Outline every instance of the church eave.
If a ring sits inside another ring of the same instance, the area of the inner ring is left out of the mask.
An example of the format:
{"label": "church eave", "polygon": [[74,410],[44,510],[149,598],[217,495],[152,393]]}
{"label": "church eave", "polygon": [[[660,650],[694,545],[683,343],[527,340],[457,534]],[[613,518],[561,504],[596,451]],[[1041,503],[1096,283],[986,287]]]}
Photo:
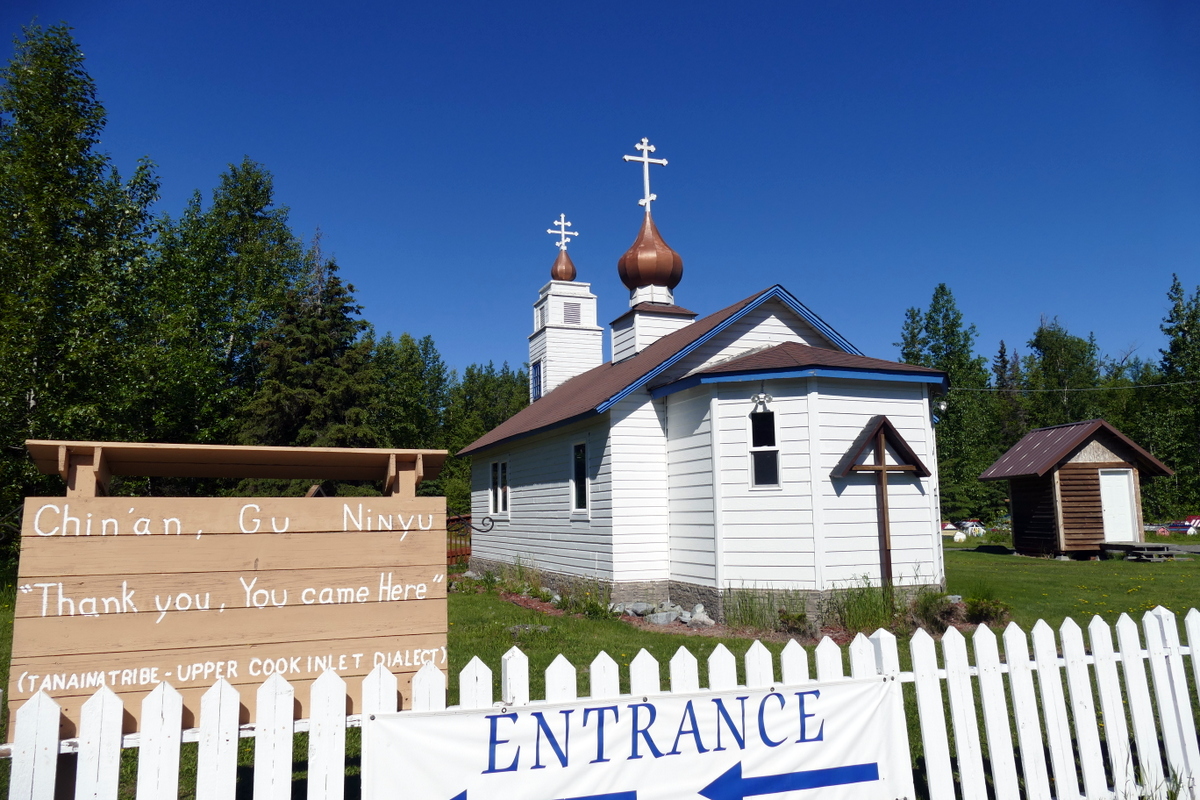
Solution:
{"label": "church eave", "polygon": [[773,379],[818,377],[857,380],[922,383],[938,385],[944,391],[948,385],[946,378],[940,375],[920,374],[846,368],[816,367],[788,367],[782,368],[730,373],[707,374],[697,373],[671,383],[656,387],[651,390],[651,398],[657,399],[704,384],[744,382]]}

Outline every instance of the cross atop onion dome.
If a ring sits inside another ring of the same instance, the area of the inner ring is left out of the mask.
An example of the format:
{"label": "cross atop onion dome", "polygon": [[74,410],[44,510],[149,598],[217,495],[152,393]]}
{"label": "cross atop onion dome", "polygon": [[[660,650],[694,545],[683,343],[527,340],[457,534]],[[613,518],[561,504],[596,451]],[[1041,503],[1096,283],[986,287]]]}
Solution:
{"label": "cross atop onion dome", "polygon": [[647,209],[642,226],[632,246],[618,261],[618,273],[625,286],[633,292],[640,288],[651,286],[661,286],[670,290],[679,284],[682,277],[683,268],[681,256],[666,244],[652,219],[650,205],[658,197],[650,192],[649,169],[650,164],[667,165],[667,159],[653,159],[648,156],[657,149],[644,137],[641,142],[634,147],[643,153],[639,156],[624,155],[624,161],[640,161],[643,166],[644,198],[638,202]]}
{"label": "cross atop onion dome", "polygon": [[560,218],[551,224],[559,229],[547,229],[547,233],[559,236],[559,241],[554,244],[559,248],[559,253],[551,269],[551,279],[562,281],[573,281],[577,275],[577,271],[567,252],[567,248],[570,241],[568,237],[580,235],[577,231],[570,231],[566,229],[573,224],[565,219],[565,214],[560,214]]}

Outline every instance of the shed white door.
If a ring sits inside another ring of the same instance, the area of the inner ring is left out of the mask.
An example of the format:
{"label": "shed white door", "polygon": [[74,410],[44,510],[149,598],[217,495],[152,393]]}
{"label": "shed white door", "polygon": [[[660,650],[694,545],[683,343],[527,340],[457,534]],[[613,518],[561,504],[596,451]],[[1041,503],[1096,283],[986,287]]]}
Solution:
{"label": "shed white door", "polygon": [[1133,476],[1132,469],[1101,469],[1099,473],[1100,491],[1104,529],[1104,538],[1106,542],[1135,541],[1139,539],[1136,527],[1137,515],[1135,507]]}

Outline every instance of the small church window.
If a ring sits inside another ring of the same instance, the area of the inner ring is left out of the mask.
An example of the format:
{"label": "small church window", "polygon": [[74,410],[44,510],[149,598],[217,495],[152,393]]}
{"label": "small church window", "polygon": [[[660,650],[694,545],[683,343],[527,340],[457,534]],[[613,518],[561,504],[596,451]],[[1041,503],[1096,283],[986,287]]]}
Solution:
{"label": "small church window", "polygon": [[542,397],[542,362],[539,360],[532,363],[530,367],[530,391],[531,401],[536,401]]}
{"label": "small church window", "polygon": [[586,511],[588,507],[587,451],[587,443],[578,443],[573,446],[572,463],[572,511]]}
{"label": "small church window", "polygon": [[509,504],[508,469],[507,461],[491,463],[491,485],[489,501],[489,512],[493,514],[507,513]]}
{"label": "small church window", "polygon": [[579,325],[581,320],[581,307],[580,303],[570,302],[564,302],[563,311],[565,325],[566,324]]}
{"label": "small church window", "polygon": [[775,414],[770,411],[763,410],[750,413],[751,443],[750,455],[751,459],[752,486],[779,486],[778,451],[776,441]]}

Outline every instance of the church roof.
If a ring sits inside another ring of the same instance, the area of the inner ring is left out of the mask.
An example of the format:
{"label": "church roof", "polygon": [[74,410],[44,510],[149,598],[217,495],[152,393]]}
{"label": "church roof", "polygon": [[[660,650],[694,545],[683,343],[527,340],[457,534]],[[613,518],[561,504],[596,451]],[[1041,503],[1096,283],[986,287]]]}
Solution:
{"label": "church roof", "polygon": [[890,361],[789,341],[742,355],[699,371],[671,383],[651,387],[654,396],[659,397],[703,383],[722,382],[726,380],[766,379],[774,377],[809,377],[808,371],[836,378],[838,372],[856,373],[846,377],[871,377],[907,379],[925,382],[944,383],[947,377],[944,372],[926,367]]}
{"label": "church roof", "polygon": [[776,370],[765,377],[783,377],[782,372],[800,370],[799,361],[821,369],[821,375],[864,378],[877,376],[881,379],[945,383],[945,374],[936,370],[866,357],[856,347],[778,284],[707,316],[661,338],[633,356],[615,363],[607,362],[565,382],[458,452],[462,455],[475,453],[514,439],[562,426],[608,410],[626,396],[649,386],[683,358],[765,302],[778,300],[804,319],[839,350],[796,345],[796,349],[782,345],[742,356],[653,390],[655,398],[687,387],[683,382],[694,379],[694,383],[744,379],[760,370]]}

